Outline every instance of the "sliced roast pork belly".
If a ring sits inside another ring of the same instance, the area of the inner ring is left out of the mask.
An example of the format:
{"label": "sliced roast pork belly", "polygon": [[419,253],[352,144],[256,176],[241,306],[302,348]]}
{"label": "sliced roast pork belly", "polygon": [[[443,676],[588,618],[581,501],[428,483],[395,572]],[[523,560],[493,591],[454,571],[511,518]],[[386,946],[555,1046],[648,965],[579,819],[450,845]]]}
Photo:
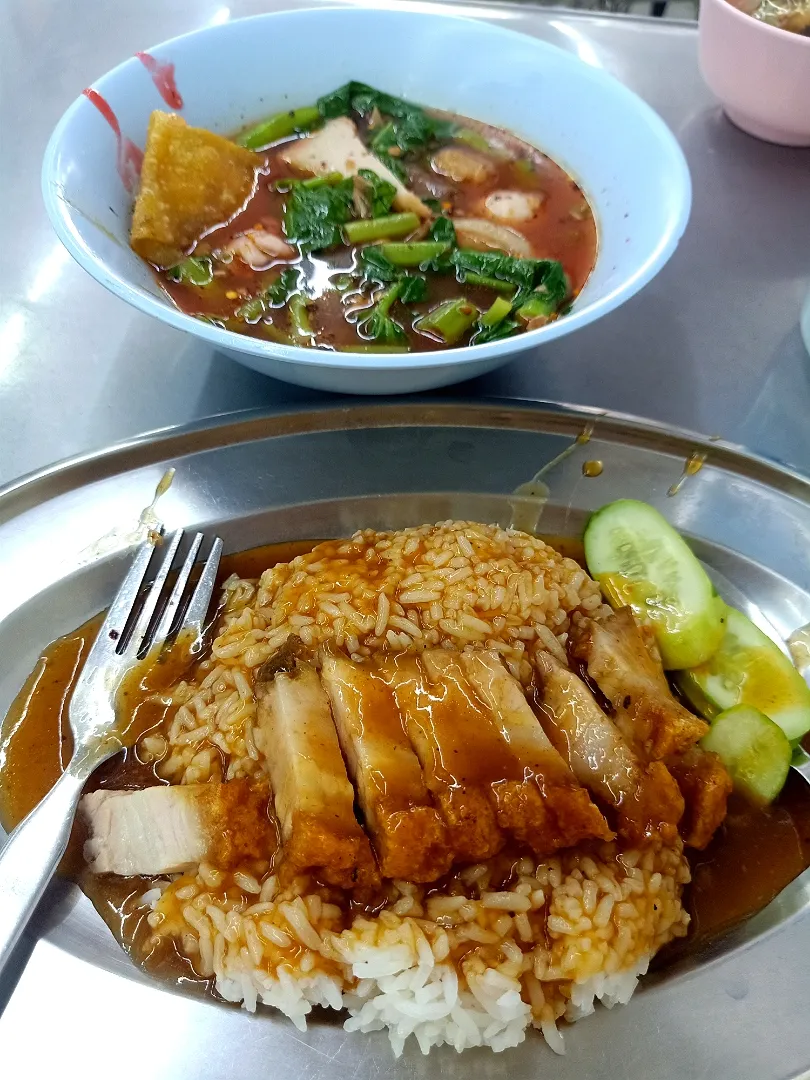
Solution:
{"label": "sliced roast pork belly", "polygon": [[289,165],[303,173],[319,176],[337,172],[345,176],[356,176],[361,168],[370,170],[393,185],[396,190],[394,205],[398,210],[413,212],[423,218],[431,218],[431,210],[393,174],[363,143],[352,120],[347,117],[340,117],[328,121],[319,131],[295,141],[281,154],[282,159]]}
{"label": "sliced roast pork belly", "polygon": [[345,658],[326,654],[322,659],[321,677],[331,703],[333,716],[339,739],[383,876],[417,882],[434,881],[449,869],[453,856],[444,822],[432,803],[423,779],[419,762],[409,742],[391,689],[376,675],[373,665],[355,663]]}
{"label": "sliced roast pork belly", "polygon": [[478,696],[467,676],[461,653],[437,649],[424,652],[421,657],[431,681],[433,695],[442,697],[442,707],[446,708],[453,722],[462,726],[466,757],[466,775],[476,777],[479,784],[488,790],[500,828],[515,839],[530,846],[539,855],[546,855],[560,846],[554,817],[548,812],[536,782],[504,738],[496,718],[484,699]]}
{"label": "sliced roast pork belly", "polygon": [[681,831],[686,845],[699,849],[705,848],[726,815],[727,801],[732,789],[732,780],[717,754],[693,746],[683,754],[667,759],[667,765],[679,785],[687,806],[681,826]]}
{"label": "sliced roast pork belly", "polygon": [[476,692],[492,712],[504,738],[524,770],[524,775],[531,775],[541,792],[545,807],[549,812],[551,826],[546,837],[535,837],[532,845],[536,851],[545,843],[548,851],[572,845],[591,837],[610,839],[613,835],[601,813],[548,738],[531,708],[520,684],[506,668],[496,652],[476,651],[462,654],[461,659],[465,673]]}
{"label": "sliced roast pork belly", "polygon": [[661,759],[686,751],[708,731],[708,725],[681,705],[672,695],[659,659],[652,654],[629,608],[623,608],[603,620],[585,619],[573,628],[569,650],[573,659],[586,665],[588,674],[611,705],[615,724],[631,745],[648,759]]}
{"label": "sliced roast pork belly", "polygon": [[326,883],[344,888],[364,888],[375,885],[379,879],[369,843],[354,814],[354,792],[346,772],[327,697],[314,665],[306,659],[297,639],[291,640],[258,671],[255,689],[258,708],[257,744],[262,751],[273,788],[283,845],[282,874],[288,878],[309,871]]}
{"label": "sliced roast pork belly", "polygon": [[445,685],[433,686],[419,658],[412,655],[400,655],[380,664],[377,670],[392,690],[411,744],[420,762],[427,787],[433,794],[447,827],[450,843],[457,861],[475,861],[488,858],[499,851],[506,839],[498,823],[490,792],[491,773],[482,757],[487,740],[478,729],[478,716],[469,710],[458,707],[457,695]]}
{"label": "sliced roast pork belly", "polygon": [[658,834],[667,841],[676,839],[678,822],[684,812],[684,801],[677,784],[663,763],[653,762],[645,765],[631,748],[610,719],[601,709],[583,681],[548,652],[538,652],[535,661],[538,678],[537,701],[540,707],[540,719],[551,741],[569,764],[578,780],[604,803],[615,808],[619,832],[633,841]]}
{"label": "sliced roast pork belly", "polygon": [[89,833],[83,852],[91,871],[126,876],[163,874],[185,871],[205,860],[224,870],[237,865],[245,858],[272,858],[278,846],[276,822],[268,812],[269,788],[245,780],[236,780],[222,784],[200,784],[181,786],[157,786],[139,790],[99,790],[83,797],[79,810]]}

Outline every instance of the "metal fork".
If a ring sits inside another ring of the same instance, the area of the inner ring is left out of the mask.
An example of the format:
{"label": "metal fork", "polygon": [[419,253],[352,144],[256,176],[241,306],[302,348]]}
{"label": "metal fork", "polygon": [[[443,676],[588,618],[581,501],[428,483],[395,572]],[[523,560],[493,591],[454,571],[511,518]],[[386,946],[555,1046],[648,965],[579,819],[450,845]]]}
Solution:
{"label": "metal fork", "polygon": [[139,548],[91,648],[70,701],[69,716],[74,746],[72,758],[59,780],[41,802],[12,832],[0,854],[0,972],[5,964],[65,852],[83,787],[95,768],[125,746],[117,731],[116,696],[124,676],[145,656],[182,632],[192,650],[201,646],[223,543],[216,537],[195,587],[189,589],[189,578],[204,539],[202,533],[196,533],[170,593],[165,597],[167,580],[184,533],[179,529],[168,543],[151,587],[143,594],[142,586],[156,548],[163,540],[157,532]]}

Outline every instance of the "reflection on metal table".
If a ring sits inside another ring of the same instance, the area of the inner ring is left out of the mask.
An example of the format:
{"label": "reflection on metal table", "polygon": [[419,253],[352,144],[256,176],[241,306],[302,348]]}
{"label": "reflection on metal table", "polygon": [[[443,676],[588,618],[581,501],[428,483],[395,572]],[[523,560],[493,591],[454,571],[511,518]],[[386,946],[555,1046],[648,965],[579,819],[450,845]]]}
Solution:
{"label": "reflection on metal table", "polygon": [[[741,133],[727,122],[698,74],[695,24],[575,13],[520,4],[455,4],[451,10],[542,37],[613,73],[658,110],[679,138],[692,170],[694,189],[692,220],[676,255],[648,288],[608,318],[484,378],[446,391],[447,396],[491,395],[566,400],[625,411],[720,435],[803,468],[810,468],[806,418],[810,413],[810,376],[797,322],[810,271],[810,218],[805,211],[810,153],[767,145]],[[319,395],[262,378],[170,328],[156,324],[107,293],[70,260],[50,230],[39,194],[39,166],[48,135],[64,109],[83,87],[134,52],[191,29],[294,2],[179,0],[169,6],[146,0],[137,5],[60,5],[51,0],[10,3],[2,14],[2,73],[7,90],[2,121],[8,151],[0,164],[0,178],[9,208],[0,278],[0,483],[61,457],[155,428],[237,408],[315,401]]]}
{"label": "reflection on metal table", "polygon": [[[808,285],[810,219],[805,211],[810,154],[757,142],[733,128],[723,117],[698,74],[695,25],[540,9],[528,4],[469,4],[436,5],[542,37],[608,70],[644,97],[669,123],[685,150],[695,180],[693,218],[681,246],[659,277],[633,301],[602,322],[481,380],[445,391],[448,398],[488,395],[560,399],[630,412],[742,441],[757,451],[810,470],[808,359],[798,329],[799,309]],[[199,26],[294,3],[252,0],[176,0],[172,3],[59,5],[54,0],[10,1],[0,17],[0,69],[5,89],[2,124],[7,149],[0,166],[7,211],[0,293],[0,483],[61,457],[151,429],[246,406],[278,407],[330,399],[262,378],[126,307],[71,263],[47,224],[39,193],[39,164],[48,135],[64,109],[83,87],[137,50]],[[248,1076],[225,1039],[266,1039],[247,1016],[164,993],[156,1010],[148,985],[118,976],[129,968],[124,956],[117,971],[94,968],[46,941],[35,942],[16,989],[0,990],[3,1062],[24,1064],[35,1077],[64,1067],[67,1049],[81,1046],[88,1077],[114,1068],[117,1080],[145,1074],[167,1079],[188,1071],[198,1079]],[[743,955],[731,959],[707,991],[692,984],[697,1009],[723,1013],[722,1039],[729,1058],[751,1019],[775,1006],[768,986],[780,984],[779,1001],[802,1000],[807,988],[789,961],[803,947],[795,925],[771,940],[766,965],[752,973]],[[303,1040],[312,1051],[306,1080],[337,1075],[322,1027],[301,1038],[292,1028],[274,1039],[266,1075],[291,1077]],[[781,1039],[785,1075],[801,1061],[803,1039],[785,1027]],[[694,1059],[684,1032],[685,1076],[717,1075],[717,1061]],[[357,1075],[385,1073],[389,1058],[369,1057]],[[141,1041],[122,1026],[148,1014]],[[589,1020],[610,1039],[609,1013]],[[495,1075],[509,1073],[509,1055],[494,1060]]]}

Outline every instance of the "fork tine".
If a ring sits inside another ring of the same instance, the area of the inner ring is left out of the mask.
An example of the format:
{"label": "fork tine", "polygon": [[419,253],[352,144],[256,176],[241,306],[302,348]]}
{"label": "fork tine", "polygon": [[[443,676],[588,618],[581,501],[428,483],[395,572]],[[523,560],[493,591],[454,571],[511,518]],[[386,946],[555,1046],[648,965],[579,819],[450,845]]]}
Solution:
{"label": "fork tine", "polygon": [[215,584],[217,572],[224,542],[219,538],[215,536],[210,552],[187,609],[183,621],[183,629],[195,629],[198,642],[202,636],[205,625],[205,618],[209,607]]}
{"label": "fork tine", "polygon": [[171,594],[153,635],[153,644],[161,644],[169,637],[181,606],[184,592],[203,539],[203,534],[199,532],[194,536],[188,553],[179,571]]}
{"label": "fork tine", "polygon": [[160,567],[148,592],[134,626],[119,651],[123,655],[136,656],[144,646],[149,647],[151,637],[148,632],[174,559],[183,536],[183,529],[177,529],[165,552]]}
{"label": "fork tine", "polygon": [[[90,670],[97,666],[104,666],[114,655],[121,642],[124,631],[143,582],[156,545],[155,540],[150,538],[140,546],[110,606],[85,662],[85,667]],[[162,527],[157,532],[162,535]]]}

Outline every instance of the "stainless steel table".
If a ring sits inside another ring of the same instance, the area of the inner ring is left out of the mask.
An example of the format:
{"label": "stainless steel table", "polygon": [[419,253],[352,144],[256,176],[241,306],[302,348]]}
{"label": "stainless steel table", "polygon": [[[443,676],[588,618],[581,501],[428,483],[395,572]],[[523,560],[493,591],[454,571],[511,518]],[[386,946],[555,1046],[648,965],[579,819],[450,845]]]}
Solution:
{"label": "stainless steel table", "polygon": [[[642,294],[603,321],[481,380],[445,391],[449,396],[481,394],[555,398],[636,413],[736,439],[764,453],[810,470],[810,364],[798,332],[799,307],[810,283],[810,152],[772,147],[745,136],[726,122],[698,75],[694,25],[573,13],[522,5],[466,3],[453,9],[545,38],[610,71],[651,103],[671,125],[689,158],[695,189],[692,223],[672,262]],[[231,17],[295,4],[289,0],[140,0],[136,3],[11,0],[0,8],[0,189],[4,195],[0,274],[0,483],[59,458],[149,429],[251,405],[271,407],[317,400],[318,395],[268,380],[128,308],[72,265],[47,224],[39,193],[39,165],[47,137],[63,110],[84,86],[129,55],[168,37]],[[4,1075],[74,1075],[80,1051],[84,1076],[173,1078],[191,1071],[196,1080],[245,1076],[224,1042],[226,1011],[165,994],[158,1012],[150,1008],[145,985],[88,967],[40,940],[7,1004],[0,991],[0,1048]],[[725,1005],[738,1001],[737,1024],[766,1007],[758,980],[739,955],[723,966]],[[780,934],[767,955],[770,973],[783,972],[798,941],[793,928]],[[781,1034],[786,1076],[803,1060],[804,1036],[799,1030]],[[304,1038],[313,1050],[309,1080],[333,1075],[333,1062],[319,1050],[317,1028]],[[264,1076],[288,1077],[283,1048],[275,1047]],[[362,1076],[385,1074],[387,1059],[365,1061]],[[181,1034],[194,1026],[196,1047],[192,1063]],[[802,994],[801,982],[786,973],[785,995]],[[706,1062],[689,1076],[715,1076],[717,1063]],[[240,1016],[244,1037],[258,1037],[245,1014]],[[718,1002],[706,999],[699,1007],[710,1015]],[[149,1014],[148,1030],[136,1022]],[[289,1047],[300,1037],[290,1028]]]}
{"label": "stainless steel table", "polygon": [[[798,331],[799,306],[810,284],[810,151],[773,147],[743,134],[727,122],[698,74],[695,25],[613,16],[592,16],[515,4],[458,4],[453,9],[542,37],[611,72],[646,99],[670,124],[689,158],[695,189],[692,219],[683,242],[668,266],[647,289],[605,320],[482,379],[445,391],[450,395],[482,394],[548,398],[608,407],[719,434],[810,470],[810,364]],[[49,228],[39,193],[39,164],[49,133],[66,106],[88,83],[133,53],[171,36],[231,17],[295,4],[295,0],[193,0],[61,3],[57,0],[9,0],[0,10],[2,253],[0,264],[0,483],[61,457],[150,429],[246,406],[273,406],[318,399],[318,395],[264,378],[122,304],[73,264]]]}

